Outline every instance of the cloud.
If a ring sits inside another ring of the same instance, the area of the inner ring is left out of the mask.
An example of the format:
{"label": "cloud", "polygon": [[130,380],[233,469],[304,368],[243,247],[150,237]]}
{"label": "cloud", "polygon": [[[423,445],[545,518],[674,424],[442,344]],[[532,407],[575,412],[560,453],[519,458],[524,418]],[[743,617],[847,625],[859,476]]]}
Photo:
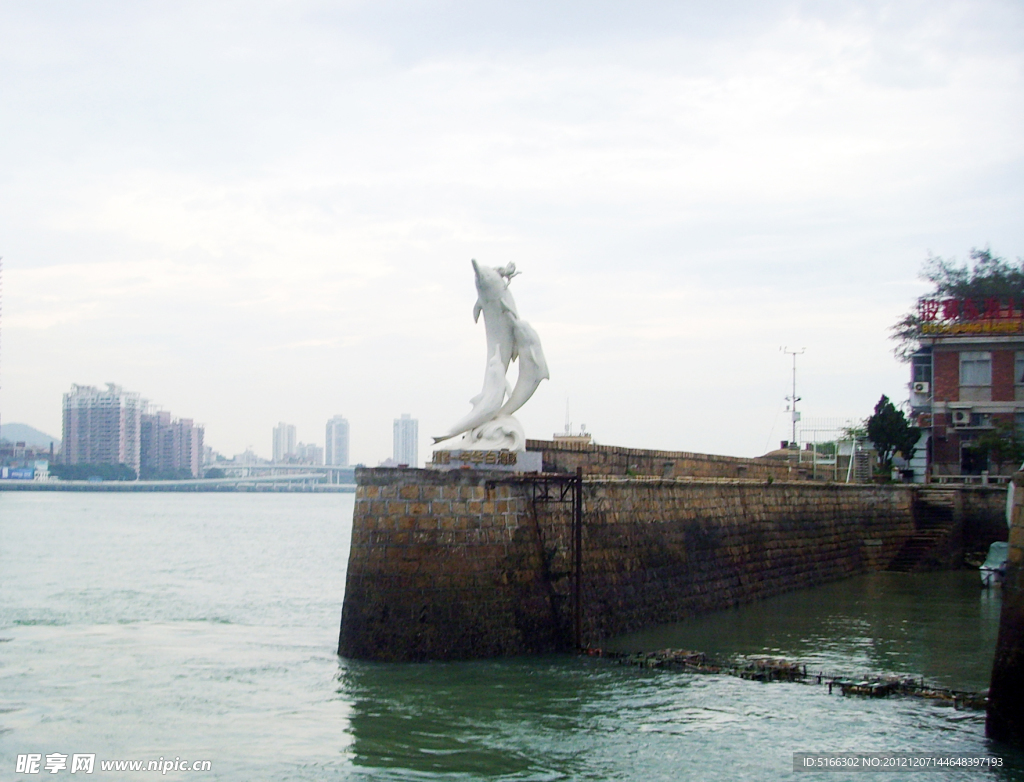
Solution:
{"label": "cloud", "polygon": [[3,418],[58,429],[60,395],[72,383],[116,381],[208,426],[208,442],[226,452],[269,449],[270,428],[281,419],[297,423],[301,440],[317,440],[326,418],[340,411],[352,420],[354,457],[373,463],[390,454],[390,420],[405,411],[419,416],[424,433],[446,429],[478,389],[484,339],[470,317],[474,294],[468,261],[517,262],[516,297],[543,339],[553,376],[521,414],[530,434],[561,430],[566,398],[605,443],[751,455],[762,449],[790,375],[779,345],[805,345],[806,410],[861,418],[883,391],[898,400],[906,371],[892,360],[886,330],[922,289],[915,272],[928,251],[957,256],[986,243],[1007,256],[1024,254],[1019,217],[1022,191],[1022,13],[1016,4],[726,4],[700,10],[676,4],[280,3],[138,6],[113,2],[58,13],[48,4],[7,5],[0,16],[13,44],[1,53],[4,147],[0,152],[0,251],[5,257]]}

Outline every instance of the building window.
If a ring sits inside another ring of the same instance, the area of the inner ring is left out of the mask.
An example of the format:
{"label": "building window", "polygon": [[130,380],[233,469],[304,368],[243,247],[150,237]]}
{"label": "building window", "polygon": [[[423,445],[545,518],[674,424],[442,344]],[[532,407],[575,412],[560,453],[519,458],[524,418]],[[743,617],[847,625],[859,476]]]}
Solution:
{"label": "building window", "polygon": [[991,386],[992,381],[991,362],[991,353],[987,351],[965,351],[960,353],[960,386]]}
{"label": "building window", "polygon": [[1015,384],[1020,385],[1024,385],[1024,351],[1015,351],[1015,368],[1014,372],[1015,376]]}
{"label": "building window", "polygon": [[992,428],[992,415],[985,413],[974,413],[972,412],[970,416],[970,427],[987,428]]}
{"label": "building window", "polygon": [[[932,359],[931,354],[923,354],[919,353],[912,356],[912,383],[926,382],[930,383],[932,379]],[[1024,360],[1024,350],[1019,354]]]}

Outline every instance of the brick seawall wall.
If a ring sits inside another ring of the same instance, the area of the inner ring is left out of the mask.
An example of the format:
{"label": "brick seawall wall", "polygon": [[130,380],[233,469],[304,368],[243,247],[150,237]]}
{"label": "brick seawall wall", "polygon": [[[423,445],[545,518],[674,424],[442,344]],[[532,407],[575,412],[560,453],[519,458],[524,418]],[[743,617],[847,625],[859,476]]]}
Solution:
{"label": "brick seawall wall", "polygon": [[[464,470],[445,473],[428,470],[360,469],[338,653],[355,658],[385,660],[452,659],[536,653],[570,648],[572,635],[570,509],[567,503],[534,501],[534,488],[521,478]],[[595,646],[609,636],[885,567],[913,531],[912,487],[714,480],[635,480],[589,477],[584,484],[583,566],[583,642]]]}
{"label": "brick seawall wall", "polygon": [[913,531],[912,490],[902,487],[852,485],[713,483],[663,481],[654,483],[605,481],[589,483],[584,563],[584,626],[586,639],[595,644],[609,636],[720,609],[886,567]]}
{"label": "brick seawall wall", "polygon": [[986,734],[989,738],[1011,744],[1024,751],[1024,472],[1017,472],[1013,479],[1015,485],[1014,502],[1005,575],[1002,587],[1002,601],[999,631],[994,659],[987,709]]}
{"label": "brick seawall wall", "polygon": [[804,480],[811,477],[811,465],[797,463],[795,451],[793,463],[778,459],[734,457],[699,453],[626,448],[618,446],[536,440],[527,440],[527,450],[541,452],[545,472],[573,473],[581,466],[586,475],[626,476],[630,474],[668,478],[687,477],[710,478],[733,478],[787,480]]}

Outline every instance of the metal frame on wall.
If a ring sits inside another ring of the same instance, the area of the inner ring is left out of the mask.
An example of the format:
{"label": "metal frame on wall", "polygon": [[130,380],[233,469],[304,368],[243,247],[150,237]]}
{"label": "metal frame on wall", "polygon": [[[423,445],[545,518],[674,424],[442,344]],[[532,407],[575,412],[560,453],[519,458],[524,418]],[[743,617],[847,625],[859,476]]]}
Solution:
{"label": "metal frame on wall", "polygon": [[575,474],[554,474],[525,475],[518,478],[520,482],[527,484],[531,487],[531,500],[534,504],[541,503],[567,503],[571,505],[572,523],[573,557],[573,624],[574,644],[577,649],[583,649],[582,634],[582,530],[583,500],[583,476],[582,467],[578,467]]}

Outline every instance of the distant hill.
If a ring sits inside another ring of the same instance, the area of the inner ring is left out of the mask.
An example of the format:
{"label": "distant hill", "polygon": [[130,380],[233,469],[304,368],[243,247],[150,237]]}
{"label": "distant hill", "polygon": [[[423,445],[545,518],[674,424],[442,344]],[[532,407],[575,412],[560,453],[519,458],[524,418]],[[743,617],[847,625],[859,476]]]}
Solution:
{"label": "distant hill", "polygon": [[12,442],[19,442],[23,441],[30,445],[42,448],[48,448],[50,443],[53,443],[55,452],[59,450],[61,445],[61,438],[49,435],[28,425],[20,423],[5,423],[0,426],[0,438]]}

